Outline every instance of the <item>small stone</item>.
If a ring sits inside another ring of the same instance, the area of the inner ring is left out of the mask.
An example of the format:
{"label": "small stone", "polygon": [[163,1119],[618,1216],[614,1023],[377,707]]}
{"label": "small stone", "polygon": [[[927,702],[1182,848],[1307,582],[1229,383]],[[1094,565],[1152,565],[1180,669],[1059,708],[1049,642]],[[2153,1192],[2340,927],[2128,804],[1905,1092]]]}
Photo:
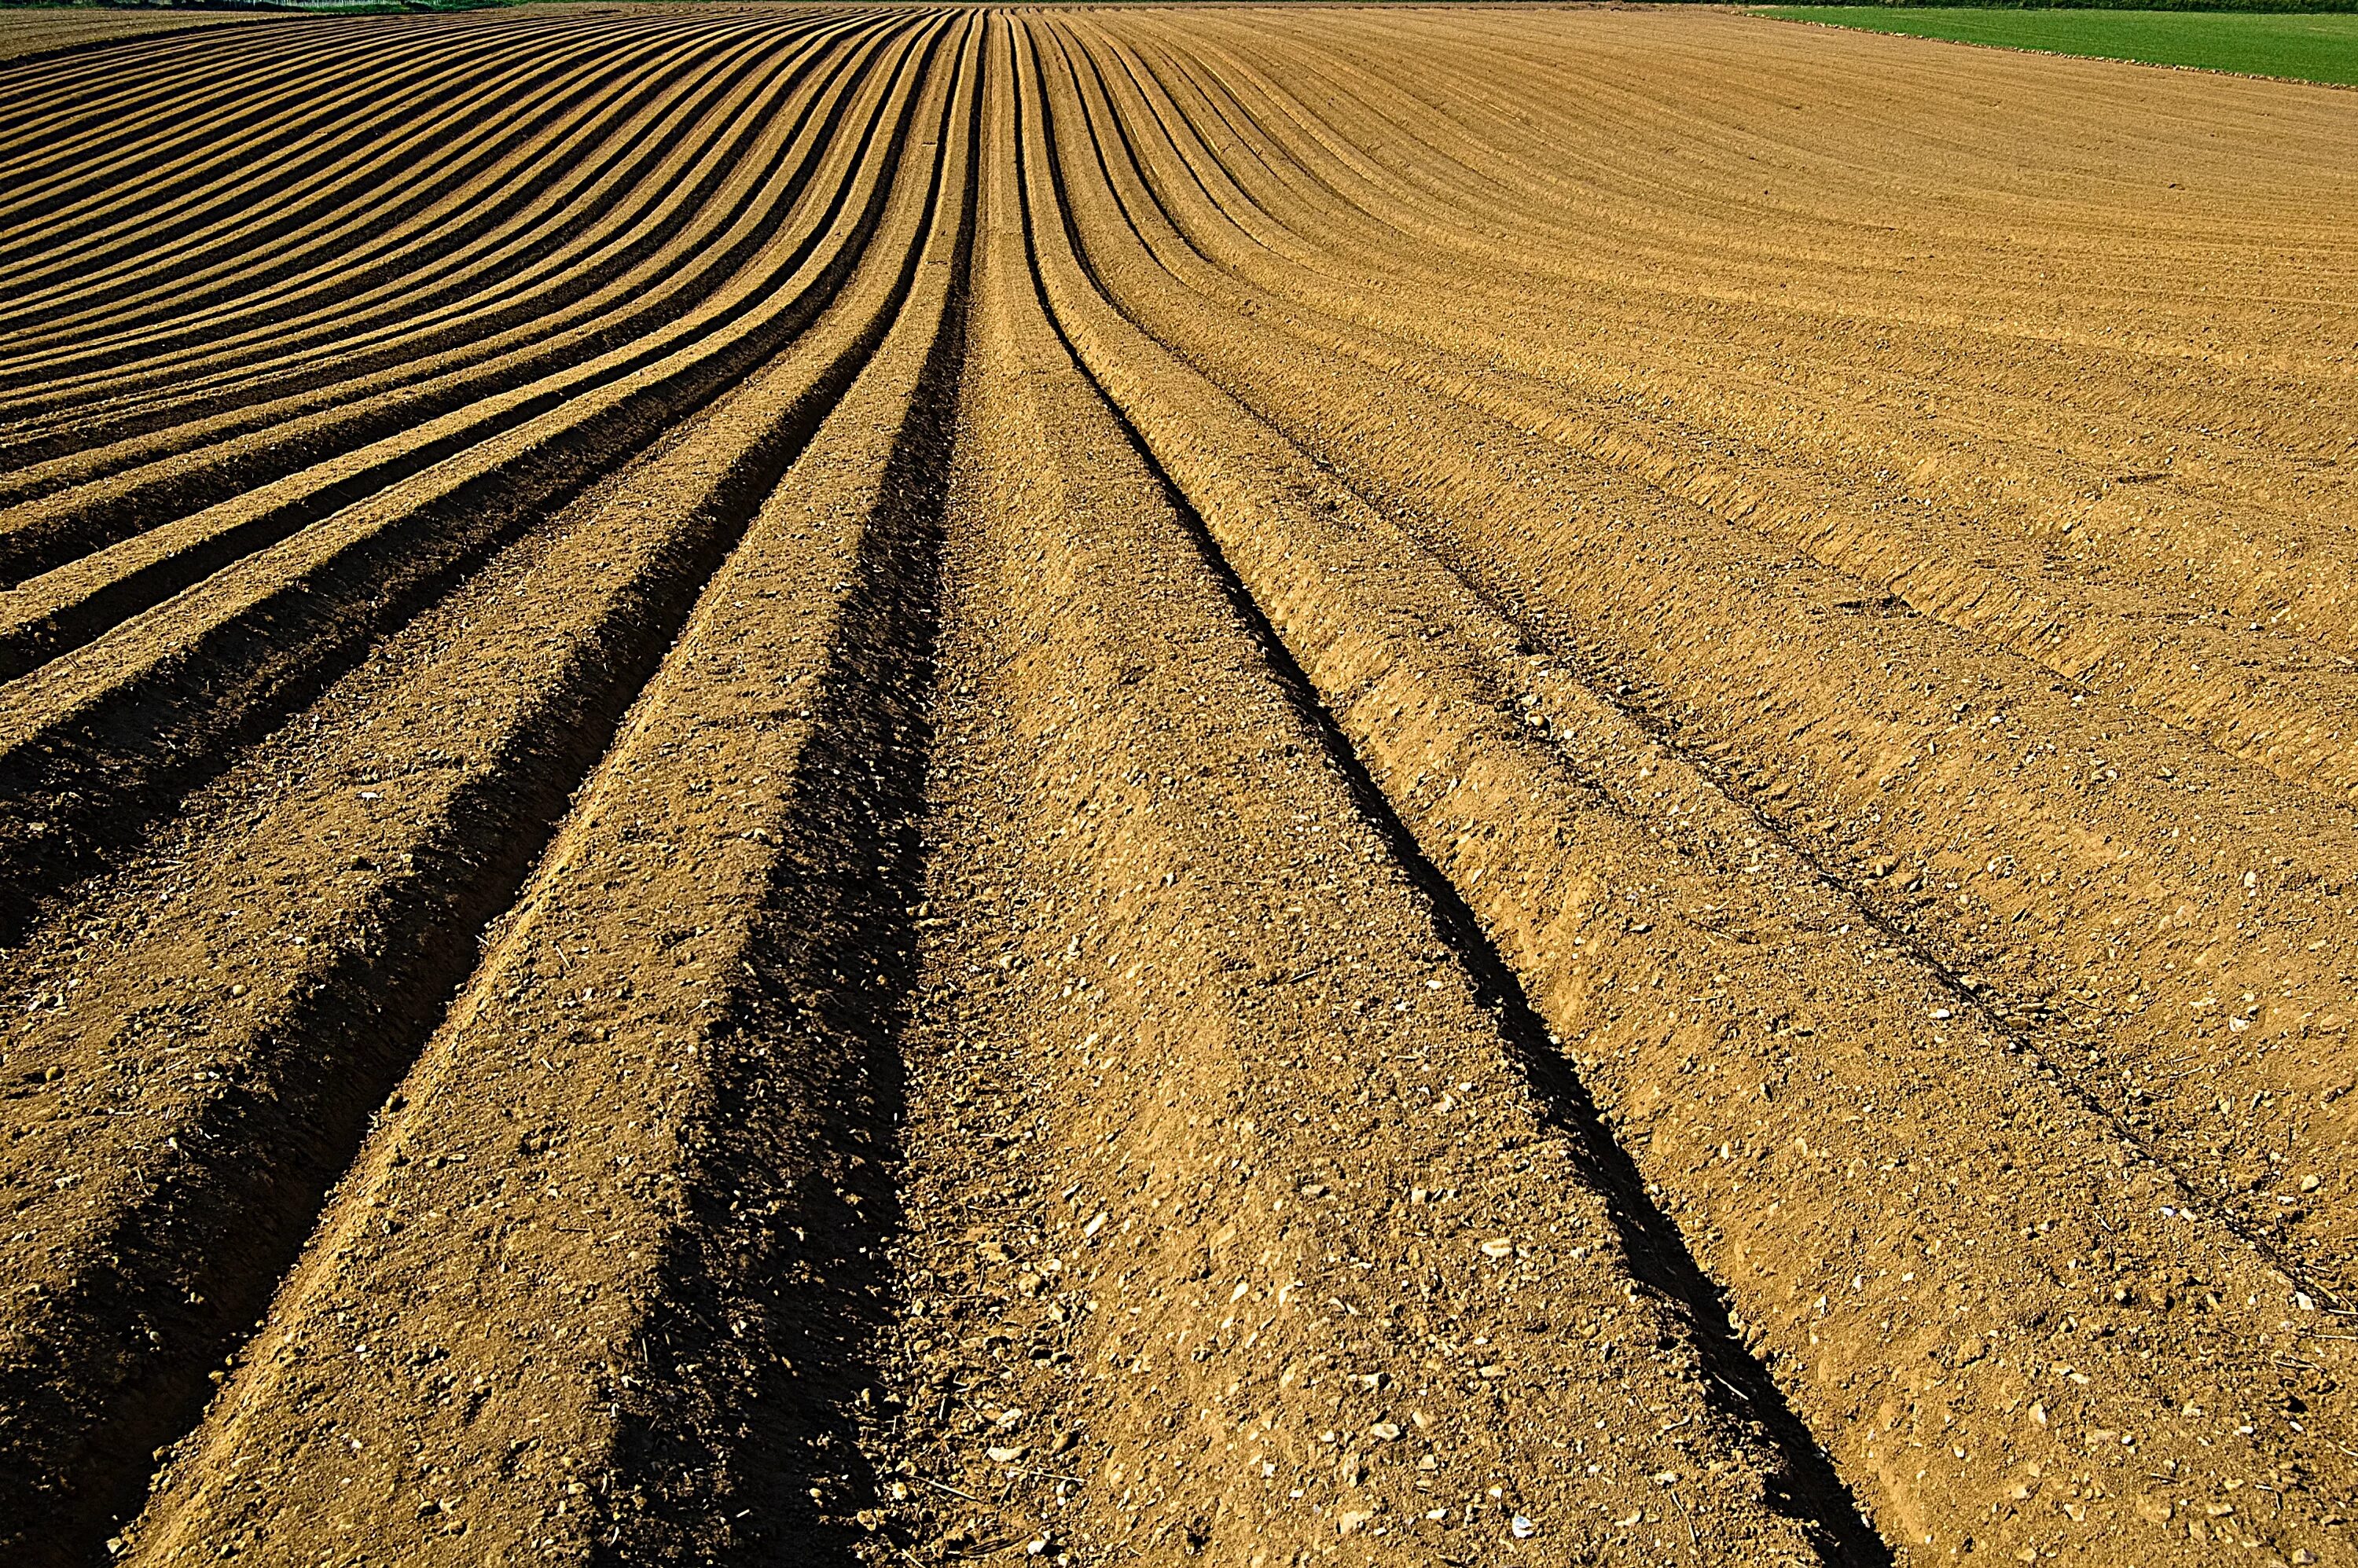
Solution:
{"label": "small stone", "polygon": [[2299,1184],[2299,1191],[2305,1194],[2313,1193],[2319,1190],[2321,1184],[2321,1179],[2313,1173],[2303,1177]]}
{"label": "small stone", "polygon": [[1366,1526],[1375,1517],[1369,1510],[1347,1510],[1338,1514],[1336,1520],[1338,1532],[1347,1535],[1355,1533]]}
{"label": "small stone", "polygon": [[1532,1520],[1524,1516],[1519,1514],[1512,1517],[1509,1527],[1511,1534],[1518,1540],[1527,1540],[1536,1533],[1536,1526]]}
{"label": "small stone", "polygon": [[1398,1424],[1390,1422],[1380,1422],[1371,1425],[1368,1430],[1369,1435],[1380,1440],[1389,1441],[1396,1439],[1400,1436],[1401,1429]]}
{"label": "small stone", "polygon": [[1022,1460],[1027,1455],[1028,1448],[1023,1444],[987,1447],[986,1454],[990,1461],[995,1464],[1013,1464]]}
{"label": "small stone", "polygon": [[1512,1255],[1514,1249],[1512,1240],[1502,1238],[1487,1239],[1480,1244],[1480,1250],[1486,1257],[1495,1260],[1501,1260]]}

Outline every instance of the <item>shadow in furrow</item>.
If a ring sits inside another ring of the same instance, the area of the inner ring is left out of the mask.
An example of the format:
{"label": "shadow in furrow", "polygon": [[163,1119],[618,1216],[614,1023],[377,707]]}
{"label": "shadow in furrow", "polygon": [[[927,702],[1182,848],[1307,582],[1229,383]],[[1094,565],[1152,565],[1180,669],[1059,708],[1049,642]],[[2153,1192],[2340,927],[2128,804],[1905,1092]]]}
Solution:
{"label": "shadow in furrow", "polygon": [[[460,487],[271,595],[266,602],[214,627],[0,762],[0,947],[19,941],[46,899],[135,845],[184,793],[216,776],[240,751],[362,661],[375,640],[448,592],[486,557],[644,451],[797,338],[838,295],[871,243],[913,135],[917,98],[912,93],[896,124],[871,128],[892,141],[855,230],[804,301],[759,336],[721,348],[681,376],[684,384],[625,401],[568,431],[546,450]],[[940,34],[905,67],[922,75],[939,50]],[[769,465],[773,481],[792,460],[791,452]]]}
{"label": "shadow in furrow", "polygon": [[[11,467],[21,467],[337,383],[346,383],[492,337],[535,320],[560,319],[573,302],[658,251],[675,230],[662,212],[708,208],[724,191],[730,171],[724,161],[705,171],[689,189],[686,172],[646,193],[634,187],[617,200],[642,200],[643,215],[625,243],[524,299],[459,317],[424,335],[341,352],[308,368],[268,371],[255,383],[124,410],[101,408],[67,428],[20,438],[12,443]],[[765,235],[756,230],[732,247],[697,257],[696,270],[715,279],[711,285],[642,306],[622,323],[605,326],[559,359],[526,359],[525,367],[437,396],[421,396],[383,412],[354,413],[292,455],[270,452],[207,465],[92,509],[74,537],[102,544],[152,524],[160,512],[198,510],[330,455],[424,423],[472,399],[512,390],[542,374],[610,352],[684,316],[757,251]],[[801,197],[827,144],[836,136],[853,95],[848,92],[828,103],[818,97],[803,109],[803,120],[825,107],[827,118],[812,139],[813,156],[789,172],[770,203],[783,212]],[[852,69],[860,51],[848,46],[839,58],[817,49],[775,85],[774,94],[784,102],[817,70]],[[598,219],[602,207],[568,215],[548,233],[550,251]],[[751,185],[718,221],[722,232],[763,197],[759,185]],[[9,553],[5,570],[22,575],[59,563],[54,553],[46,557]],[[12,499],[34,500],[65,484],[23,488]],[[799,120],[781,141],[781,166],[803,127]],[[339,279],[336,289],[310,302],[360,291]],[[649,149],[660,158],[676,138],[668,137]],[[407,303],[412,313],[434,308],[430,299]],[[529,256],[509,263],[511,271],[525,271]],[[11,410],[12,419],[38,412],[27,406]]]}
{"label": "shadow in furrow", "polygon": [[[209,30],[212,23],[200,12],[188,25],[178,28],[167,27],[147,32],[96,38],[10,56],[5,63],[12,74],[20,68],[56,65],[75,57],[101,53],[131,45],[156,44]],[[241,29],[268,20],[287,21],[302,16],[303,13],[263,11],[261,15],[239,22]],[[0,76],[0,102],[14,97],[15,90]],[[5,123],[0,123],[0,131],[6,128]]]}
{"label": "shadow in furrow", "polygon": [[[464,430],[436,442],[404,449],[348,475],[328,491],[276,507],[202,548],[159,562],[128,589],[114,620],[154,603],[238,555],[248,553],[603,386],[612,384],[675,351],[663,330],[703,305],[760,251],[769,231],[754,225],[731,247],[696,257],[697,282],[665,297],[635,305],[578,342],[554,353],[528,348],[474,373],[437,377],[449,384],[391,400],[371,396],[319,428],[317,414],[303,438],[224,458],[201,451],[167,474],[41,524],[0,534],[0,582],[10,587],[92,552],[474,405],[479,406],[605,355],[617,355],[592,376],[483,415]],[[530,314],[500,310],[469,318],[426,341],[340,356],[302,375],[274,378],[268,395],[287,396],[339,380],[348,381],[437,352],[445,339],[491,337]],[[849,88],[833,102],[806,158],[775,192],[774,207],[783,213],[802,199],[858,94]],[[773,268],[773,277],[790,277],[822,243],[849,187],[839,188],[805,240]],[[763,301],[759,290],[715,313],[703,331],[719,337]],[[79,437],[28,440],[17,457],[27,463],[80,448]],[[628,254],[580,271],[575,280],[581,292],[644,257]],[[697,192],[675,201],[670,211],[683,217],[725,181],[726,168],[715,168]],[[678,225],[650,222],[641,248],[652,254]],[[247,399],[234,392],[199,403],[198,408],[233,409]],[[741,196],[727,220],[732,223],[763,194],[757,186]],[[50,633],[37,654],[50,658],[73,641]],[[159,411],[150,428],[188,419],[191,410]],[[141,432],[135,421],[105,429],[107,439]],[[36,487],[19,498],[32,501],[48,492]]]}
{"label": "shadow in furrow", "polygon": [[[390,209],[455,178],[483,152],[530,134],[535,98],[566,86],[594,51],[586,38],[552,48],[513,33],[482,32],[453,50],[414,35],[406,44],[425,70],[377,69],[370,80],[311,81],[297,120],[276,114],[244,135],[224,125],[195,163],[150,146],[147,157],[110,167],[94,159],[69,161],[41,194],[19,202],[0,239],[0,266],[14,285],[5,320],[9,339],[71,316],[115,293],[124,268],[194,252],[200,264],[225,257],[266,263],[323,214],[339,211],[356,173]],[[183,150],[193,141],[194,116],[174,116]],[[148,177],[133,198],[125,176],[144,163]],[[193,304],[214,297],[199,285],[186,290]],[[364,171],[373,154],[389,153],[373,176]],[[384,108],[394,93],[403,105],[397,121]],[[156,121],[133,116],[129,123],[152,132]],[[222,221],[226,211],[238,221],[233,234]],[[92,202],[92,188],[112,200]]]}
{"label": "shadow in furrow", "polygon": [[[633,587],[627,602],[546,695],[508,753],[453,804],[449,823],[383,912],[384,949],[348,951],[255,1054],[236,1064],[236,1084],[212,1102],[167,1178],[94,1252],[105,1260],[50,1306],[49,1320],[75,1325],[0,1372],[0,1409],[11,1413],[0,1456],[0,1558],[32,1568],[94,1560],[111,1522],[135,1514],[146,1489],[151,1453],[195,1426],[211,1390],[205,1372],[243,1338],[298,1254],[327,1192],[478,959],[476,935],[512,903],[564,814],[573,791],[607,749],[632,701],[654,674],[709,580],[881,341],[916,275],[913,252],[877,321],[831,365],[801,413],[733,463],[676,548]],[[919,720],[903,704],[861,733],[913,734]],[[855,814],[836,827],[848,849],[875,831]],[[856,749],[826,761],[848,773],[872,762]],[[758,1095],[746,1087],[747,1107],[719,1112],[752,1119]],[[854,619],[881,612],[855,597]]]}
{"label": "shadow in furrow", "polygon": [[882,508],[869,519],[821,687],[805,775],[755,937],[753,973],[721,1054],[688,1188],[685,1238],[665,1260],[644,1351],[652,1383],[628,1397],[612,1478],[634,1498],[600,1561],[785,1565],[854,1559],[848,1515],[874,1498],[877,1483],[857,1440],[859,1412],[882,1385],[873,1359],[875,1336],[892,1321],[886,1243],[902,1223],[894,1180],[903,1100],[903,1042],[919,966],[914,915],[921,890],[944,518],[965,338],[974,210],[971,168],[949,302],[883,474]]}
{"label": "shadow in furrow", "polygon": [[[1645,1182],[1510,969],[1446,875],[1431,861],[1367,769],[1203,521],[1104,386],[1097,388],[1120,421],[1141,460],[1155,476],[1297,711],[1347,784],[1356,805],[1432,906],[1437,934],[1473,978],[1477,1001],[1495,1017],[1510,1054],[1536,1091],[1548,1123],[1565,1133],[1584,1173],[1603,1195],[1638,1280],[1683,1313],[1714,1384],[1706,1396],[1738,1420],[1761,1429],[1781,1463],[1781,1473],[1770,1475],[1769,1504],[1807,1530],[1827,1561],[1852,1568],[1878,1568],[1893,1561],[1818,1441],[1732,1329],[1724,1294],[1697,1264],[1673,1220],[1650,1201]],[[1065,348],[1087,375],[1086,362],[1068,341]]]}
{"label": "shadow in furrow", "polygon": [[[1807,1530],[1828,1562],[1864,1568],[1893,1561],[1820,1444],[1733,1331],[1724,1294],[1697,1264],[1675,1222],[1647,1197],[1646,1183],[1510,969],[1450,880],[1429,860],[1344,735],[1198,515],[1165,475],[1162,481],[1239,616],[1245,620],[1292,701],[1347,781],[1356,804],[1432,905],[1438,935],[1474,979],[1476,1000],[1495,1017],[1511,1056],[1537,1091],[1547,1122],[1566,1133],[1581,1169],[1606,1201],[1637,1279],[1677,1307],[1688,1320],[1704,1363],[1718,1387],[1707,1390],[1708,1399],[1764,1431],[1782,1464],[1782,1474],[1771,1475],[1770,1504]],[[1152,460],[1143,441],[1131,432],[1141,454]]]}
{"label": "shadow in furrow", "polygon": [[[594,168],[582,168],[578,141],[566,156],[498,174],[501,165],[594,103],[598,119],[617,125],[672,95],[693,94],[699,108],[760,65],[746,38],[705,34],[670,49],[650,40],[633,51],[575,58],[568,70],[485,104],[468,117],[490,132],[461,158],[430,170],[417,183],[377,190],[357,248],[341,252],[349,265],[329,262],[335,241],[289,232],[349,211],[355,182],[345,169],[331,170],[270,234],[240,232],[244,264],[224,276],[228,243],[180,248],[164,279],[202,270],[212,275],[177,292],[143,268],[124,268],[101,287],[59,291],[53,300],[10,319],[8,360],[39,357],[43,363],[29,374],[0,370],[0,384],[16,388],[129,364],[220,335],[214,318],[225,303],[249,320],[260,314],[248,303],[297,279],[326,283],[305,302],[350,297],[406,273],[425,287],[417,309],[436,298],[432,269],[440,259],[527,207],[573,165],[593,179],[622,167],[623,154],[609,154]],[[389,254],[383,238],[474,183],[494,187],[456,222],[437,225],[421,244]],[[643,167],[654,167],[692,135],[689,115],[681,115],[663,135],[646,137],[628,154]],[[599,208],[584,203],[563,214],[562,224],[571,228],[595,220]],[[156,260],[158,249],[151,244],[134,254],[137,261]],[[290,239],[271,255],[263,241],[282,235]],[[205,210],[213,218],[226,202],[219,195]],[[36,236],[34,258],[52,248]],[[81,348],[95,333],[104,334],[96,349]],[[518,95],[537,100],[517,114]],[[323,262],[335,270],[322,280]]]}
{"label": "shadow in furrow", "polygon": [[1889,897],[1832,855],[1822,853],[1735,771],[1699,746],[1655,707],[1617,693],[1617,687],[1636,687],[1579,636],[1554,631],[1485,585],[1451,547],[1403,518],[1403,531],[1465,589],[1533,648],[1546,648],[1560,666],[1574,673],[1587,694],[1707,781],[1763,838],[1782,849],[1803,871],[1849,902],[1855,919],[1938,983],[1959,1017],[1975,1016],[2005,1052],[2020,1055],[2059,1091],[2168,1182],[2172,1203],[2182,1212],[2221,1226],[2304,1293],[2339,1312],[2353,1308],[2352,1290],[2247,1221],[2170,1154],[2164,1144],[2120,1113],[2120,1108],[2071,1065],[2073,1044],[2066,1031],[2026,1029],[2017,1019],[2035,1011],[2034,1000],[1997,986],[1969,984],[1966,968],[1944,957],[1938,938],[1908,921]]}
{"label": "shadow in furrow", "polygon": [[[1682,1311],[1714,1384],[1705,1396],[1740,1421],[1757,1423],[1781,1461],[1781,1473],[1769,1476],[1770,1503],[1808,1532],[1827,1561],[1854,1568],[1879,1568],[1893,1561],[1818,1440],[1733,1331],[1724,1293],[1697,1264],[1673,1220],[1648,1198],[1645,1181],[1518,980],[1448,877],[1433,863],[1368,771],[1199,514],[1049,309],[1049,320],[1069,355],[1120,422],[1141,461],[1152,472],[1292,703],[1346,782],[1356,805],[1430,903],[1438,935],[1470,973],[1478,1001],[1496,1018],[1509,1053],[1532,1086],[1550,1124],[1565,1131],[1584,1172],[1603,1195],[1638,1281]],[[1048,168],[1069,242],[1090,286],[1110,300],[1073,227],[1062,169],[1052,157]],[[1034,287],[1046,297],[1034,240],[1031,247]]]}

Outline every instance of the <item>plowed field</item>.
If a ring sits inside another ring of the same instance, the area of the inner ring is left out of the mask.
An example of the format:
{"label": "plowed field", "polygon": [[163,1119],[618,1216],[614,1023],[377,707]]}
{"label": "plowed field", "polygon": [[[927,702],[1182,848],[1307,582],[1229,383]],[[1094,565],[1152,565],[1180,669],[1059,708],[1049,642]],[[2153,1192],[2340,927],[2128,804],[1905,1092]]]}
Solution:
{"label": "plowed field", "polygon": [[0,64],[0,1558],[13,1564],[949,1562],[1372,1563],[2358,1563],[2358,118],[2332,91],[1981,52],[1680,10],[974,10],[663,5],[287,22],[130,38]]}

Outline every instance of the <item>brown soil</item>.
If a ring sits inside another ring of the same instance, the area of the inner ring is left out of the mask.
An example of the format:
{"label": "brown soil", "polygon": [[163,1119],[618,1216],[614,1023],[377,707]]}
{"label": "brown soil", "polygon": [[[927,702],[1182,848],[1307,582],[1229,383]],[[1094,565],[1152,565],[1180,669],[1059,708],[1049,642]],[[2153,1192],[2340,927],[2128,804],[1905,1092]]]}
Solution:
{"label": "brown soil", "polygon": [[2358,1563],[2352,887],[2358,884],[2352,125],[2332,93],[1779,27],[1717,12],[1250,9],[928,13],[709,5],[322,20],[116,40],[0,64],[0,975],[15,1011],[0,1046],[0,1554],[16,1563],[1049,1562]]}
{"label": "brown soil", "polygon": [[[157,9],[146,12],[84,9],[11,9],[0,18],[0,61],[33,60],[142,37],[194,30],[223,23],[265,19],[267,13],[228,11],[212,12]],[[110,59],[124,58],[110,50]]]}

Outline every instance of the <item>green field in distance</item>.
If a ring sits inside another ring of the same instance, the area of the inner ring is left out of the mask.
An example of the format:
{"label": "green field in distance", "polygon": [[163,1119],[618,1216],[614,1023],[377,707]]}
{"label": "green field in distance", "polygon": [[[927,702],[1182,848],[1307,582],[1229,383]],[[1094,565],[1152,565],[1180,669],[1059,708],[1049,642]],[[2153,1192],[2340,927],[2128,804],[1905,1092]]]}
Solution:
{"label": "green field in distance", "polygon": [[1761,9],[1755,14],[1928,38],[2158,64],[2186,66],[2341,84],[2358,84],[2358,14],[2217,12],[1889,6],[1870,5],[1779,6]]}

